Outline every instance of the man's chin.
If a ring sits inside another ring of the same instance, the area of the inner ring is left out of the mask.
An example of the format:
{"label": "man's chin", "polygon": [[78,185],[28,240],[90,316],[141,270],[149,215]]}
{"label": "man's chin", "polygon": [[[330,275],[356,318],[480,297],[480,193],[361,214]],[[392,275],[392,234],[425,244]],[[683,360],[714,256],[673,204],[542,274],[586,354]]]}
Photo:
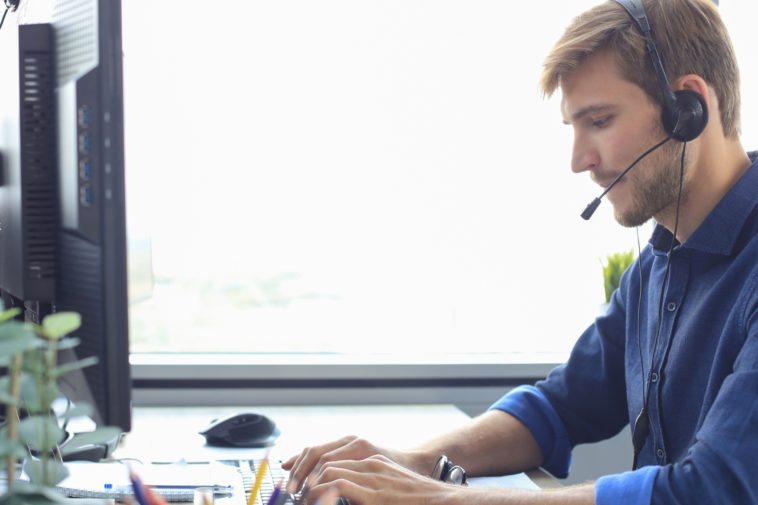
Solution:
{"label": "man's chin", "polygon": [[616,207],[614,207],[614,216],[617,222],[622,226],[630,228],[641,226],[650,220],[652,216],[645,213],[630,211],[623,212]]}

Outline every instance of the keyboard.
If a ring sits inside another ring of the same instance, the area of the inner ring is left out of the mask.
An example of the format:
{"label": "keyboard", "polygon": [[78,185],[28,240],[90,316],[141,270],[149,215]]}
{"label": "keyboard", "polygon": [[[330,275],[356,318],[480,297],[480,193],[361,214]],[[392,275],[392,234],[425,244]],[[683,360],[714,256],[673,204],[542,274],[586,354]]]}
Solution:
{"label": "keyboard", "polygon": [[[281,468],[281,461],[271,460],[270,459],[261,486],[259,494],[256,498],[255,505],[266,505],[273,492],[276,485],[281,482],[285,486],[288,478],[288,472]],[[249,495],[255,481],[257,469],[261,467],[262,459],[241,459],[239,460],[222,460],[221,463],[231,466],[236,467],[240,473],[245,491],[246,503],[249,503],[250,496]]]}

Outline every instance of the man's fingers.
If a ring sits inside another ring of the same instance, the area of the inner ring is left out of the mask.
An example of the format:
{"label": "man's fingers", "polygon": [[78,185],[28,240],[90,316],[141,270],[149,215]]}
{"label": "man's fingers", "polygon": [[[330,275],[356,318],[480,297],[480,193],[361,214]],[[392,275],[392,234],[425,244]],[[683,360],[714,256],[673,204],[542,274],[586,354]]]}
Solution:
{"label": "man's fingers", "polygon": [[325,463],[318,472],[310,475],[308,485],[310,489],[307,503],[314,504],[332,487],[337,490],[339,496],[348,499],[352,505],[382,505],[402,503],[419,503],[408,499],[417,498],[421,487],[431,494],[440,490],[436,487],[444,484],[420,475],[379,454],[361,460],[343,460]]}
{"label": "man's fingers", "polygon": [[299,455],[296,455],[291,457],[285,461],[281,464],[282,468],[286,470],[290,470],[290,469],[298,459]]}
{"label": "man's fingers", "polygon": [[374,457],[363,460],[342,460],[330,463],[325,463],[318,472],[312,476],[309,486],[318,486],[345,480],[362,487],[373,488],[379,482],[396,477],[407,471],[388,460],[384,461]]}
{"label": "man's fingers", "polygon": [[327,491],[321,495],[315,503],[315,505],[340,505],[340,497],[339,492],[336,487],[332,486],[328,487]]}
{"label": "man's fingers", "polygon": [[346,479],[339,479],[332,482],[315,486],[310,492],[308,502],[317,505],[336,505],[344,503],[346,499],[352,505],[368,505],[372,503],[371,496],[372,491]]}
{"label": "man's fingers", "polygon": [[324,454],[333,452],[337,449],[346,445],[353,441],[356,437],[352,436],[348,436],[320,446],[310,447],[304,449],[300,454],[289,459],[282,465],[285,470],[290,470],[290,476],[300,483],[304,483],[306,479],[312,472],[322,458]]}

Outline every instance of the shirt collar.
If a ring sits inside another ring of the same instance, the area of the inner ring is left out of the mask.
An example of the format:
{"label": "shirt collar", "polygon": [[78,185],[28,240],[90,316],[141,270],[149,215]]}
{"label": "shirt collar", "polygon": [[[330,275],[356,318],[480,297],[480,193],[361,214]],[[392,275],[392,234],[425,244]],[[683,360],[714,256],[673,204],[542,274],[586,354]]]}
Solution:
{"label": "shirt collar", "polygon": [[[751,216],[758,202],[758,151],[748,153],[752,164],[746,172],[725,195],[701,224],[683,245],[687,248],[714,254],[728,255],[732,253],[741,231]],[[670,246],[672,236],[671,232],[659,224],[655,228],[650,240],[654,252],[665,254]]]}

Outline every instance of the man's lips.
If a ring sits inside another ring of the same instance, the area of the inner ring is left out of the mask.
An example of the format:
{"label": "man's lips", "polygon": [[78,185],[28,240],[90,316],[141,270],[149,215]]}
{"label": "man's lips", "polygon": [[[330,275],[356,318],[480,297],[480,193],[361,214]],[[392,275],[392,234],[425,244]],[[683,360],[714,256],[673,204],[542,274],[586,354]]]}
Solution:
{"label": "man's lips", "polygon": [[[593,181],[601,187],[605,189],[606,188],[613,182],[614,178],[604,179],[601,180],[593,178]],[[623,181],[619,181],[619,183],[621,182]]]}

